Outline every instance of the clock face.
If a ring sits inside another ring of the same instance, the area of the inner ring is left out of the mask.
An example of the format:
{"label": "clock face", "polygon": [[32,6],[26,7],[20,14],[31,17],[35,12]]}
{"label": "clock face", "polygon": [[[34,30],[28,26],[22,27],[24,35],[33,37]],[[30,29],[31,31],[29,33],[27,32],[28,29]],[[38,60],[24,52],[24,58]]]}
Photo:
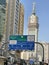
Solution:
{"label": "clock face", "polygon": [[32,16],[30,19],[31,24],[32,23],[34,23],[34,18]]}
{"label": "clock face", "polygon": [[30,22],[33,23],[34,23],[34,20],[32,18]]}

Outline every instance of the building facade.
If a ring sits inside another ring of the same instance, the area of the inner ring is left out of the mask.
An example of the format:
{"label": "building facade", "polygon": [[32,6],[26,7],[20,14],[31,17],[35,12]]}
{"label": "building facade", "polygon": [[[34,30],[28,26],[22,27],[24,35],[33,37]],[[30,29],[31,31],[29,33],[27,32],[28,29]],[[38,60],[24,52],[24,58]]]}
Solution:
{"label": "building facade", "polygon": [[[5,41],[9,41],[9,36],[12,35],[23,35],[23,31],[24,23],[24,7],[20,2],[19,0],[6,0],[6,4],[7,2],[6,7],[6,25],[5,32],[6,30],[6,34],[5,38],[6,36]],[[16,52],[16,56],[19,57],[20,57],[20,52]],[[6,47],[7,49],[7,46]],[[13,51],[12,50],[12,52],[13,52]]]}
{"label": "building facade", "polygon": [[19,13],[19,21],[18,32],[19,35],[23,35],[24,27],[24,7],[20,2]]}
{"label": "building facade", "polygon": [[[42,44],[44,47],[44,62],[47,63],[48,63],[49,56],[48,58],[49,54],[49,43],[45,42],[41,42],[39,43],[43,43]],[[38,46],[38,55],[39,61],[42,61],[43,55],[43,50],[41,46],[39,44]]]}
{"label": "building facade", "polygon": [[7,6],[6,9],[6,41],[10,40],[9,39],[9,36],[12,35],[18,35],[18,28],[19,16],[19,0],[8,0]]}
{"label": "building facade", "polygon": [[4,30],[5,24],[6,12],[6,0],[2,0],[4,1],[0,0],[0,35],[4,36],[2,37],[2,41],[4,41],[5,31]]}

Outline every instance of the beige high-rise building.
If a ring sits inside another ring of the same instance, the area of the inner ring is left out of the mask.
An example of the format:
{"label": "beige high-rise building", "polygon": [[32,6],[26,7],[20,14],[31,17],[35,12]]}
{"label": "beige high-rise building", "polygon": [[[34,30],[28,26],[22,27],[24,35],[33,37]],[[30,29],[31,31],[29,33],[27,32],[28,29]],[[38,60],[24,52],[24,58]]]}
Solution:
{"label": "beige high-rise building", "polygon": [[[23,35],[24,22],[24,6],[18,1],[20,0],[7,0],[6,13],[6,41],[10,40],[9,39],[9,36],[12,35]],[[18,57],[20,57],[20,53],[19,52],[17,53]]]}
{"label": "beige high-rise building", "polygon": [[[24,8],[23,4],[20,3],[19,8],[19,19],[18,30],[18,35],[23,35],[24,27]],[[17,57],[21,57],[21,52],[18,53],[19,56]]]}
{"label": "beige high-rise building", "polygon": [[9,39],[9,36],[12,35],[18,35],[18,28],[19,16],[19,0],[7,0],[6,15],[6,41],[10,40]]}
{"label": "beige high-rise building", "polygon": [[23,30],[24,26],[24,6],[18,1],[20,0],[5,0],[7,1],[6,10],[6,41],[8,41],[10,35],[23,35],[23,32],[24,28]]}
{"label": "beige high-rise building", "polygon": [[19,21],[18,32],[19,35],[23,35],[24,27],[24,7],[20,2],[19,13]]}

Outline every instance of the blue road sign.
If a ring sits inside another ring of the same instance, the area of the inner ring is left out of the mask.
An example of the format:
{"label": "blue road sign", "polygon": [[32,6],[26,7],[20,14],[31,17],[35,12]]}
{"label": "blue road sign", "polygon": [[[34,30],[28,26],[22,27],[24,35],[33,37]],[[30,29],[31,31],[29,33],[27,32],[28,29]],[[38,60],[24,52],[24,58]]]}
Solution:
{"label": "blue road sign", "polygon": [[34,47],[35,45],[33,41],[17,41],[17,43],[15,44],[9,44],[9,50],[34,50]]}
{"label": "blue road sign", "polygon": [[31,65],[34,64],[34,60],[32,59],[30,59],[29,62]]}

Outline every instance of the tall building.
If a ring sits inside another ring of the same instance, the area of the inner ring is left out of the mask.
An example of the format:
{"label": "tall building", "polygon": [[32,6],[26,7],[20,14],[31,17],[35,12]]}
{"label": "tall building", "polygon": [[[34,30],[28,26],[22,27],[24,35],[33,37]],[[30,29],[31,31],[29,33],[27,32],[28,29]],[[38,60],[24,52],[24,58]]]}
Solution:
{"label": "tall building", "polygon": [[[35,3],[33,3],[33,9],[32,14],[29,18],[28,27],[28,35],[32,35],[36,37],[33,37],[36,39],[33,41],[37,42],[38,40],[38,16],[37,18],[36,14],[35,10],[36,12],[35,8],[36,10]],[[34,57],[34,58],[38,56],[36,56],[37,54],[36,53],[37,49],[36,51],[37,47],[37,45],[35,45],[35,52],[33,51],[27,51],[26,54],[27,52],[26,57],[26,59],[29,59],[30,57]],[[20,53],[24,56],[21,56],[21,58],[25,58],[24,57],[25,54],[24,54],[25,52],[24,52]]]}
{"label": "tall building", "polygon": [[35,42],[39,41],[38,40],[38,17],[36,15],[35,8],[36,10],[35,6],[35,2],[33,5],[33,9],[32,14],[29,18],[28,27],[28,35],[35,35]]}
{"label": "tall building", "polygon": [[19,13],[19,21],[18,32],[19,35],[23,35],[24,25],[24,7],[20,2]]}
{"label": "tall building", "polygon": [[[18,29],[18,35],[23,35],[24,27],[24,8],[23,4],[20,3],[19,8],[19,18]],[[20,58],[21,56],[21,52],[17,52],[17,53],[18,56],[16,56]]]}
{"label": "tall building", "polygon": [[[6,40],[4,41],[8,41],[9,40],[9,36],[12,35],[23,35],[23,30],[24,18],[24,8],[22,4],[20,4],[19,0],[6,0],[7,4],[6,5],[6,29],[5,27],[6,33]],[[18,52],[16,53],[17,57],[20,57],[20,52]],[[7,49],[7,46],[6,47]],[[12,52],[11,51],[11,53],[12,53]]]}
{"label": "tall building", "polygon": [[2,35],[3,36],[2,40],[4,40],[4,37],[5,31],[4,30],[5,24],[6,12],[6,0],[0,0],[0,35]]}
{"label": "tall building", "polygon": [[8,0],[6,10],[6,41],[10,40],[9,39],[9,35],[15,34],[13,35],[18,35],[18,28],[19,16],[19,0]]}
{"label": "tall building", "polygon": [[[38,28],[39,30],[38,18],[36,15],[36,5],[37,4],[33,3],[33,9],[32,14],[29,18],[28,29],[28,35],[34,35],[35,36],[35,40],[33,41],[38,42]],[[37,59],[38,59],[38,46],[39,45],[35,44],[35,53],[34,51],[33,53],[36,58]],[[33,52],[30,53],[31,55],[32,53]],[[36,61],[37,61],[38,60],[36,60]]]}

